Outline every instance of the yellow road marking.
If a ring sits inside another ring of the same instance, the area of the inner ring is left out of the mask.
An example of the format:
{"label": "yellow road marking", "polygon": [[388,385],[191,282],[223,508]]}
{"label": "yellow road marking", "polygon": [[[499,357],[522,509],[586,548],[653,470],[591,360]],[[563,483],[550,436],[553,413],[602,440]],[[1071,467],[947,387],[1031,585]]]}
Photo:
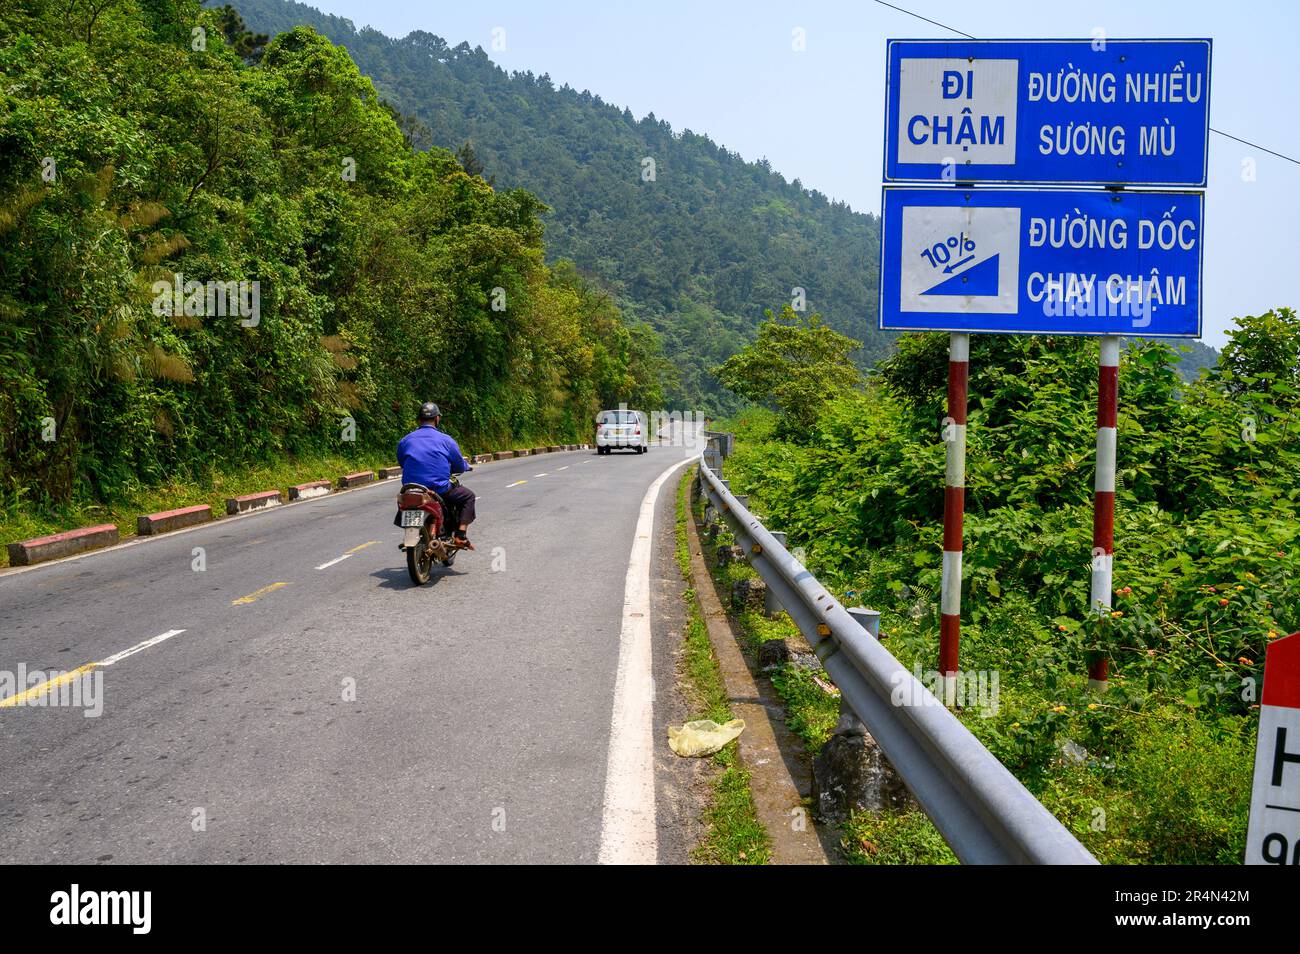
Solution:
{"label": "yellow road marking", "polygon": [[357,546],[347,551],[348,554],[353,554],[378,543],[378,541],[374,541],[372,540]]}
{"label": "yellow road marking", "polygon": [[54,678],[0,701],[0,708],[21,706],[79,678],[94,670],[110,666],[134,654],[185,632],[181,629],[169,631],[141,642],[125,650],[67,672],[61,673]]}
{"label": "yellow road marking", "polygon": [[250,594],[240,598],[233,600],[231,605],[241,605],[248,604],[269,593],[280,588],[290,585],[288,582],[277,582],[261,588]]}
{"label": "yellow road marking", "polygon": [[508,485],[507,484],[507,489],[517,486],[521,485],[527,482],[527,480],[520,480]]}
{"label": "yellow road marking", "polygon": [[74,681],[97,667],[98,663],[91,663],[61,674],[55,678],[28,689],[23,692],[7,698],[0,701],[0,708],[24,705],[33,700],[61,686]]}

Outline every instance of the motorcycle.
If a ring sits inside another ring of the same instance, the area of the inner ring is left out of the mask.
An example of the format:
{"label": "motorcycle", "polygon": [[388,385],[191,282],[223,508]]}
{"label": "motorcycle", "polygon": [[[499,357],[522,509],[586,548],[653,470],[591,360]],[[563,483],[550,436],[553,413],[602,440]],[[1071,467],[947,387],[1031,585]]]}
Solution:
{"label": "motorcycle", "polygon": [[[403,529],[404,539],[399,548],[406,553],[408,573],[413,583],[418,586],[428,582],[435,559],[445,567],[451,567],[460,549],[455,543],[453,535],[456,525],[455,516],[437,492],[416,482],[402,485],[398,494],[398,525]],[[457,480],[453,475],[452,484],[458,484]]]}

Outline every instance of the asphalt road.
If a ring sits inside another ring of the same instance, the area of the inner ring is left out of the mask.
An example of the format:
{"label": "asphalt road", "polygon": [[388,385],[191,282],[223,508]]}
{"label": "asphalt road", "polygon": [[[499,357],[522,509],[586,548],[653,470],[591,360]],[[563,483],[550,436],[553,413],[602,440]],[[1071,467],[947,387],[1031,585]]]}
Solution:
{"label": "asphalt road", "polygon": [[[465,480],[481,498],[472,535],[477,548],[421,588],[411,586],[392,521],[397,480],[0,576],[0,672],[74,670],[177,630],[175,634],[102,667],[102,715],[87,719],[83,707],[0,707],[0,862],[594,862],[599,853],[629,560],[643,499],[657,476],[694,451],[655,446],[646,455],[569,452],[482,465]],[[670,678],[675,635],[671,511],[680,469],[661,485],[650,565],[656,684]],[[684,860],[685,841],[675,818],[659,817],[658,860]],[[662,725],[668,704],[655,699],[656,790],[673,783],[662,769]],[[661,797],[660,815],[682,814],[678,797]]]}

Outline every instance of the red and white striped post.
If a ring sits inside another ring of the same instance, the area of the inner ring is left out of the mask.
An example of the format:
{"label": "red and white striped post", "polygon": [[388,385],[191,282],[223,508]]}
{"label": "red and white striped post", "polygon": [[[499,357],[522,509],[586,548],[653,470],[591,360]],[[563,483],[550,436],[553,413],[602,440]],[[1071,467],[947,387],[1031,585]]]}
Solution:
{"label": "red and white striped post", "polygon": [[[1118,390],[1119,337],[1105,336],[1100,339],[1100,348],[1094,504],[1093,552],[1090,605],[1099,616],[1109,613],[1112,605],[1115,484],[1117,460],[1117,414]],[[1108,679],[1108,661],[1099,647],[1089,664],[1089,687],[1104,692]]]}
{"label": "red and white striped post", "polygon": [[954,332],[950,334],[950,354],[948,384],[948,415],[945,420],[946,464],[942,569],[939,668],[944,688],[944,702],[949,705],[955,704],[960,642],[965,463],[970,334]]}

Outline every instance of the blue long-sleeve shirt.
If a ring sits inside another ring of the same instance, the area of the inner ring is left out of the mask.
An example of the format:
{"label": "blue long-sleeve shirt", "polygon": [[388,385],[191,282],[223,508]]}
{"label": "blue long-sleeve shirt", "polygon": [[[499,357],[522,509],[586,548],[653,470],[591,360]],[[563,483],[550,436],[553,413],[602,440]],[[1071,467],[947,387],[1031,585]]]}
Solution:
{"label": "blue long-sleeve shirt", "polygon": [[399,463],[402,468],[403,483],[418,483],[442,493],[449,489],[451,475],[466,472],[467,465],[456,441],[430,424],[424,424],[405,436],[399,441],[397,449]]}

